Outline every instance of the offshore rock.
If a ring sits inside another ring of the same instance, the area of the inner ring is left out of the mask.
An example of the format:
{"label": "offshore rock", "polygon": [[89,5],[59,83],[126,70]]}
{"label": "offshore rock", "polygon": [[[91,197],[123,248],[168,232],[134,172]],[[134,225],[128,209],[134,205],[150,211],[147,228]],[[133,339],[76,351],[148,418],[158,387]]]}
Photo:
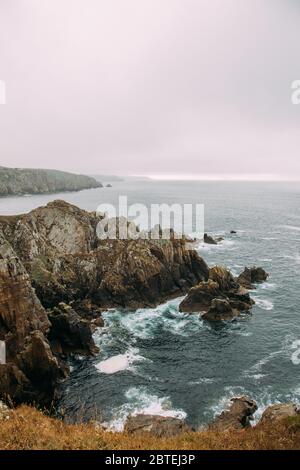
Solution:
{"label": "offshore rock", "polygon": [[246,267],[242,273],[237,277],[237,281],[239,284],[247,289],[252,289],[255,287],[253,284],[265,282],[269,276],[269,275],[264,269],[260,267],[256,267],[248,268]]}
{"label": "offshore rock", "polygon": [[253,418],[253,415],[257,409],[257,405],[255,401],[250,398],[246,396],[235,398],[230,399],[230,405],[228,409],[223,411],[213,422],[209,424],[209,429],[216,431],[225,431],[242,429],[250,426],[250,422]]}
{"label": "offshore rock", "polygon": [[190,289],[188,293],[179,306],[180,311],[188,313],[202,313],[202,318],[210,321],[229,320],[239,315],[240,312],[247,311],[251,308],[254,302],[251,299],[247,290],[240,286],[235,280],[231,273],[225,268],[221,266],[215,266],[209,270],[209,277],[208,281],[202,282]]}

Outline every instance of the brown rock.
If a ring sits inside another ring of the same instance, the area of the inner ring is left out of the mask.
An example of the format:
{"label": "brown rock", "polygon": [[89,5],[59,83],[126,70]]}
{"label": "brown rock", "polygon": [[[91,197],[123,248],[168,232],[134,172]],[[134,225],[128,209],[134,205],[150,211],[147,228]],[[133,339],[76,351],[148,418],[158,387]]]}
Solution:
{"label": "brown rock", "polygon": [[268,407],[263,413],[260,421],[259,424],[263,424],[275,422],[282,419],[289,417],[298,416],[300,415],[300,410],[295,404],[291,403],[286,403],[284,404],[276,404]]}
{"label": "brown rock", "polygon": [[179,307],[180,311],[188,313],[199,312],[203,313],[202,318],[210,321],[225,320],[229,320],[240,314],[240,312],[249,310],[254,303],[251,299],[248,292],[236,282],[231,273],[226,268],[219,266],[215,266],[209,270],[209,280],[206,282],[202,282],[190,289],[186,297],[181,303]]}
{"label": "brown rock", "polygon": [[260,283],[266,281],[269,275],[264,269],[260,267],[256,267],[248,268],[246,267],[242,273],[238,276],[236,281],[242,286],[246,288],[247,289],[253,289],[253,284],[258,283]]}
{"label": "brown rock", "polygon": [[152,415],[147,415],[140,414],[140,415],[133,416],[129,416],[126,422],[124,431],[130,433],[135,433],[148,432],[152,434],[157,437],[171,437],[179,434],[183,432],[187,432],[191,431],[191,427],[190,429],[183,420],[171,417],[167,417]]}
{"label": "brown rock", "polygon": [[64,352],[95,354],[99,350],[95,345],[92,335],[91,323],[84,319],[82,319],[72,307],[63,303],[61,303],[51,311],[50,311],[48,315],[51,325],[48,337],[49,337],[50,341],[59,341]]}
{"label": "brown rock", "polygon": [[228,431],[234,429],[242,429],[250,426],[250,421],[253,415],[257,409],[257,405],[255,401],[245,396],[237,398],[232,398],[231,403],[228,410],[223,411],[209,426],[209,430],[224,431]]}
{"label": "brown rock", "polygon": [[210,307],[208,311],[201,316],[202,319],[210,321],[223,321],[230,320],[234,318],[241,313],[237,310],[232,308],[229,301],[225,299],[213,299]]}
{"label": "brown rock", "polygon": [[98,240],[96,231],[97,223],[102,219],[94,213],[89,213],[62,201],[55,201],[22,216],[0,219],[0,225],[20,258],[25,264],[37,294],[45,307],[52,308],[60,302],[68,303],[89,298],[96,306],[105,307],[125,306],[130,307],[144,307],[156,305],[173,296],[180,295],[193,285],[208,278],[208,267],[195,250],[188,249],[185,240],[173,237],[169,240]]}

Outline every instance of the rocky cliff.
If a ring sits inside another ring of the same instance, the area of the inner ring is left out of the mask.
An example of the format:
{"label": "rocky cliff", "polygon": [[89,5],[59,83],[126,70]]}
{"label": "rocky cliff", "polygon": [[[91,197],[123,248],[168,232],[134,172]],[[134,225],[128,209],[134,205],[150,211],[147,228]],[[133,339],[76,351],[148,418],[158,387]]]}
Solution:
{"label": "rocky cliff", "polygon": [[0,196],[23,194],[29,194],[48,193],[68,191],[78,191],[78,190],[102,187],[102,184],[91,177],[87,176],[74,174],[55,170],[33,169],[24,169],[0,167]]}
{"label": "rocky cliff", "polygon": [[157,305],[167,299],[187,292],[190,287],[200,282],[207,281],[209,274],[207,265],[197,252],[188,248],[184,239],[156,240],[99,240],[96,234],[96,227],[101,217],[82,210],[63,201],[54,201],[25,215],[0,218],[0,340],[5,341],[7,352],[7,363],[0,366],[0,394],[11,397],[15,401],[36,401],[45,403],[54,397],[56,383],[67,374],[65,359],[72,351],[91,353],[95,350],[91,335],[92,321],[97,321],[102,309],[109,307],[122,307],[133,308]]}

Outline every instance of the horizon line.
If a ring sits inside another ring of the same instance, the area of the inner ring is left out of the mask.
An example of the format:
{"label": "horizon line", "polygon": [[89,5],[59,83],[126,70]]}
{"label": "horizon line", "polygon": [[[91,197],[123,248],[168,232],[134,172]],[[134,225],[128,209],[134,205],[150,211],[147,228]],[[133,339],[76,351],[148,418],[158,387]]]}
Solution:
{"label": "horizon line", "polygon": [[127,176],[136,177],[140,177],[148,178],[153,180],[162,181],[249,181],[272,182],[300,182],[300,176],[297,177],[289,175],[281,175],[263,174],[259,175],[255,174],[237,174],[239,175],[229,174],[226,175],[222,174],[182,174],[133,174]]}

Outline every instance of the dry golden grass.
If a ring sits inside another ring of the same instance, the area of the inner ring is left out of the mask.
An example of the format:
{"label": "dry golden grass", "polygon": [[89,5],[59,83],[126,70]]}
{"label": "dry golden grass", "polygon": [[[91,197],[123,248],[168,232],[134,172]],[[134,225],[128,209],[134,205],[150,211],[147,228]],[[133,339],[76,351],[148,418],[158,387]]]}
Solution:
{"label": "dry golden grass", "polygon": [[69,425],[57,419],[48,416],[33,408],[26,406],[21,406],[11,412],[10,420],[0,421],[0,450],[29,450],[36,449],[53,450],[67,449],[90,450],[133,450],[137,449],[166,450],[174,449],[181,450],[235,450],[300,449],[300,418],[291,418],[282,422],[262,427],[258,426],[247,430],[222,433],[209,431],[205,431],[194,433],[186,433],[173,438],[161,439],[149,436],[149,434],[131,435],[124,433],[111,433],[98,430],[91,424]]}

